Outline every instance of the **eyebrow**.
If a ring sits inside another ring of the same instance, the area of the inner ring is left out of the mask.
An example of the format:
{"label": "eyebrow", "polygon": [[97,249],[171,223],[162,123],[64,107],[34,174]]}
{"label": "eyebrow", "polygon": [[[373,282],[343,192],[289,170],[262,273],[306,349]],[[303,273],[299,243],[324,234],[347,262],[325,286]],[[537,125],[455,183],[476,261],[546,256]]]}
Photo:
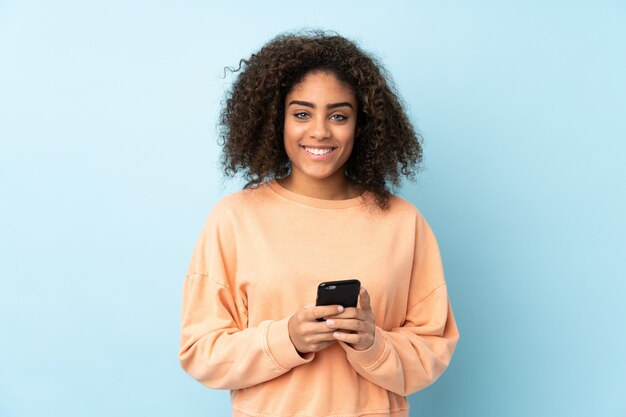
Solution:
{"label": "eyebrow", "polygon": [[[352,104],[348,102],[337,102],[339,103],[334,103],[327,105],[327,109],[331,109],[339,107],[347,106],[348,107],[353,108]],[[295,104],[313,108],[317,107],[312,103],[306,101],[294,100],[287,105],[290,106],[293,104]]]}

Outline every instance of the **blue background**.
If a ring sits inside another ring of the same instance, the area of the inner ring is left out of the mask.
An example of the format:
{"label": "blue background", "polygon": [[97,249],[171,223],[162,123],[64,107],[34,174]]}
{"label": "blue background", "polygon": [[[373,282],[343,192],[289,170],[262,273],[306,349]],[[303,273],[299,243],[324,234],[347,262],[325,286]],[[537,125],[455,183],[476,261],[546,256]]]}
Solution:
{"label": "blue background", "polygon": [[413,416],[626,416],[625,238],[626,6],[622,1],[416,2],[241,2],[211,6],[205,2],[81,2],[0,1],[0,367],[0,416],[202,416],[231,414],[228,392],[206,389],[181,371],[177,360],[182,282],[196,237],[214,202],[241,187],[241,180],[220,183],[216,123],[220,102],[232,78],[222,79],[223,67],[236,64],[278,33],[307,26],[337,30],[380,58],[392,75],[410,115],[425,138],[425,168],[417,183],[406,182],[399,193],[420,208],[438,236],[461,338],[449,370],[434,385],[410,397]]}

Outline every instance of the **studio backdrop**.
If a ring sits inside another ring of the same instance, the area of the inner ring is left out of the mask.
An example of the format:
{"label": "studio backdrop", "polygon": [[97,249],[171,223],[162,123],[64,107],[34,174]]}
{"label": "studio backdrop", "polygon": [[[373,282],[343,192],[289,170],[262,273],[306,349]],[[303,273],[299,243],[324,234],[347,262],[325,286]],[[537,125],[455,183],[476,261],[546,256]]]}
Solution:
{"label": "studio backdrop", "polygon": [[435,384],[410,396],[411,415],[457,417],[626,416],[625,242],[626,4],[620,1],[474,1],[220,2],[111,2],[8,0],[0,2],[0,398],[1,417],[230,416],[229,392],[206,389],[183,372],[178,362],[181,289],[194,244],[213,203],[244,185],[240,178],[221,181],[217,121],[224,94],[234,79],[227,71],[279,33],[306,28],[334,30],[376,55],[387,69],[411,119],[424,140],[424,167],[416,182],[405,182],[396,193],[418,206],[439,240],[448,287],[461,338],[449,368]]}

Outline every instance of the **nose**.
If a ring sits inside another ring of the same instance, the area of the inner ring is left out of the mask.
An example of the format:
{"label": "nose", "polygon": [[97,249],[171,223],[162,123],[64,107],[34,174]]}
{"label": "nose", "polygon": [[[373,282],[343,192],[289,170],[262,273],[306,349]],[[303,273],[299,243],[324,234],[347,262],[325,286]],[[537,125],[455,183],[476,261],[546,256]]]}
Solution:
{"label": "nose", "polygon": [[328,121],[324,116],[319,118],[314,118],[310,125],[310,129],[309,133],[311,138],[322,139],[326,138],[330,136],[330,130],[328,125]]}

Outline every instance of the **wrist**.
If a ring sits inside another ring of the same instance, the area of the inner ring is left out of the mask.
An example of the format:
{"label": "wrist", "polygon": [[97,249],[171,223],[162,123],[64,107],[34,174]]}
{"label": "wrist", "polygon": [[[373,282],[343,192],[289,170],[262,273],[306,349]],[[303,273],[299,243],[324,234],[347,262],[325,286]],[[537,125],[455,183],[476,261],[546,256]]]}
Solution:
{"label": "wrist", "polygon": [[293,316],[289,318],[288,323],[288,335],[289,339],[297,353],[300,355],[298,356],[304,357],[304,355],[308,352],[303,352],[294,339],[295,339],[292,334],[293,333],[292,328],[292,321],[294,316]]}

